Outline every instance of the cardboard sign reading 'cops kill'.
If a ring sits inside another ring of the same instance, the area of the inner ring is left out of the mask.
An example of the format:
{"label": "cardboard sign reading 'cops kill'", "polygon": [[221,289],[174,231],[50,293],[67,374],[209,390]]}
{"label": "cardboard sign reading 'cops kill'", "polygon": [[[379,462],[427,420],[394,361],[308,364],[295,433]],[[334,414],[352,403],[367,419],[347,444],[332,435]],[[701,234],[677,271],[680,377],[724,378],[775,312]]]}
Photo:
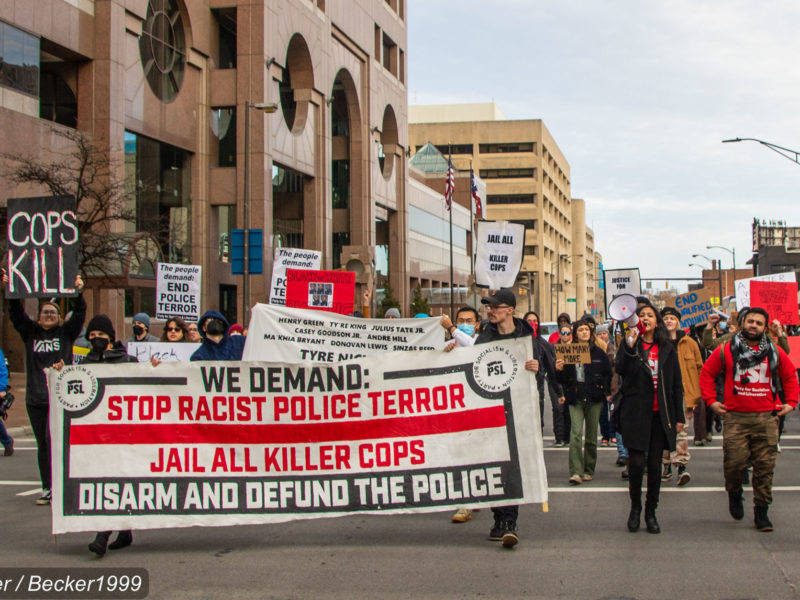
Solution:
{"label": "cardboard sign reading 'cops kill'", "polygon": [[17,198],[8,200],[8,214],[7,237],[8,243],[6,269],[9,279],[6,297],[11,298],[64,296],[75,294],[74,282],[78,272],[78,232],[74,197],[57,197]]}
{"label": "cardboard sign reading 'cops kill'", "polygon": [[496,289],[513,286],[522,263],[523,251],[525,240],[525,226],[507,221],[479,221],[477,231],[477,249],[475,265],[475,280],[477,285]]}

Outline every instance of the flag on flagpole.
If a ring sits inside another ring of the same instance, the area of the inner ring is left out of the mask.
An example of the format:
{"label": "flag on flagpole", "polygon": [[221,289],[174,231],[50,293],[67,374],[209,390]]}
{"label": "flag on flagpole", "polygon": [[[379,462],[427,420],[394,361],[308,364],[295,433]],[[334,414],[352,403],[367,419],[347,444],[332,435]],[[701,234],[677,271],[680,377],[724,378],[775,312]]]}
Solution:
{"label": "flag on flagpole", "polygon": [[452,162],[452,157],[450,156],[448,160],[448,170],[446,179],[445,192],[445,198],[446,210],[450,212],[453,197],[454,187],[455,182],[454,179],[454,170]]}
{"label": "flag on flagpole", "polygon": [[482,206],[481,199],[474,171],[471,171],[471,195],[475,202],[475,213],[478,219],[482,219]]}

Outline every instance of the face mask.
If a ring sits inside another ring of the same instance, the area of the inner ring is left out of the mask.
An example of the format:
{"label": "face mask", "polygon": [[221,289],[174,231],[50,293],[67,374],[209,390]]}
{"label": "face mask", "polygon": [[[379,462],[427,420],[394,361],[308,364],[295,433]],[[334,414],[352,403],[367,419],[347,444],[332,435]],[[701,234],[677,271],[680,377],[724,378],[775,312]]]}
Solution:
{"label": "face mask", "polygon": [[101,353],[106,350],[108,346],[109,340],[103,337],[95,337],[90,340],[91,347],[94,352]]}
{"label": "face mask", "polygon": [[728,327],[727,322],[725,321],[720,321],[718,324],[718,326],[720,331],[726,331]]}
{"label": "face mask", "polygon": [[142,326],[138,325],[134,325],[132,329],[134,335],[137,337],[143,334],[145,330]]}
{"label": "face mask", "polygon": [[206,333],[213,335],[219,335],[224,334],[226,328],[223,322],[217,319],[210,319],[206,324]]}
{"label": "face mask", "polygon": [[461,331],[470,336],[474,335],[474,325],[464,323],[456,325],[457,329]]}

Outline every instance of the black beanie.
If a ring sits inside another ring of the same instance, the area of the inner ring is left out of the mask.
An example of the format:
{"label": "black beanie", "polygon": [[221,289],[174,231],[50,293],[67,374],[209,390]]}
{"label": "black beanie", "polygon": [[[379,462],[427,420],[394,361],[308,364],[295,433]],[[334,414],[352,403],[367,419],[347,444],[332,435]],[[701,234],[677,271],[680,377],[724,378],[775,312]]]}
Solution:
{"label": "black beanie", "polygon": [[680,323],[681,317],[679,311],[675,308],[670,306],[666,306],[661,310],[661,314],[662,318],[668,315],[672,315],[677,318]]}
{"label": "black beanie", "polygon": [[86,328],[87,337],[91,331],[100,331],[109,335],[112,342],[115,342],[115,331],[112,323],[109,317],[104,314],[97,314],[89,322]]}

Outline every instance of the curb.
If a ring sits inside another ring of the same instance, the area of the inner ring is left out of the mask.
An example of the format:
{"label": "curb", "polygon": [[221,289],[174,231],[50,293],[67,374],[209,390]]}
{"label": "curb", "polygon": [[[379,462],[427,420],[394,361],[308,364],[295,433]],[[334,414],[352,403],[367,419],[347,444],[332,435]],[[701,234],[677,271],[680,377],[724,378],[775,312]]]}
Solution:
{"label": "curb", "polygon": [[17,437],[33,437],[33,432],[32,428],[29,424],[28,426],[24,426],[12,427],[6,429],[10,437],[14,438]]}

